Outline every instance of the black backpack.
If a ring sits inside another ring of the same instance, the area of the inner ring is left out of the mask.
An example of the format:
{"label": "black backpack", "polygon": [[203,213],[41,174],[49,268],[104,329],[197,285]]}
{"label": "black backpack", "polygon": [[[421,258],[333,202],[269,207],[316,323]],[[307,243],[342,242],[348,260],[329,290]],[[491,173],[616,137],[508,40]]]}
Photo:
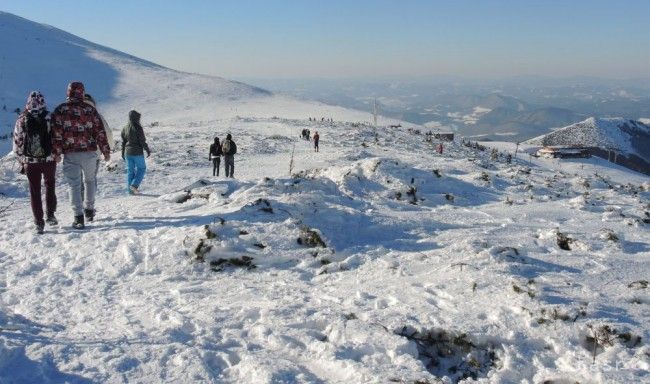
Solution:
{"label": "black backpack", "polygon": [[44,159],[52,154],[52,144],[51,135],[48,122],[46,118],[48,112],[44,112],[37,114],[26,113],[25,127],[24,134],[25,132],[24,149],[23,154],[28,157],[40,159]]}

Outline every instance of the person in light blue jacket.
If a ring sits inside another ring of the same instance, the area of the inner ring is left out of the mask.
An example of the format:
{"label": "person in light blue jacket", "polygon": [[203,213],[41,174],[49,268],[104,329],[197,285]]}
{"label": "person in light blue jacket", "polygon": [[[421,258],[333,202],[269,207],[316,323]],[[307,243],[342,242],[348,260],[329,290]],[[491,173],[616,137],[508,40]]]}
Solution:
{"label": "person in light blue jacket", "polygon": [[123,129],[121,134],[122,142],[122,157],[127,163],[127,191],[131,194],[138,194],[140,186],[144,178],[146,171],[146,164],[144,156],[145,151],[148,158],[150,155],[150,150],[148,146],[140,120],[141,115],[137,111],[133,110],[129,112],[129,123]]}

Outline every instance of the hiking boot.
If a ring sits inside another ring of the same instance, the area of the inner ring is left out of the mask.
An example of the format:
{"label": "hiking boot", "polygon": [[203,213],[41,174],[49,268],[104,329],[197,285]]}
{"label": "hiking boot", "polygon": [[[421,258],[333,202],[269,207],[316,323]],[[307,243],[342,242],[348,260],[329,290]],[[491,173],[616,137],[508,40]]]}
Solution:
{"label": "hiking boot", "polygon": [[84,219],[84,215],[79,215],[75,216],[72,226],[75,229],[83,229],[85,228]]}
{"label": "hiking boot", "polygon": [[84,209],[84,215],[86,219],[90,222],[93,222],[95,213],[95,210],[93,209]]}
{"label": "hiking boot", "polygon": [[49,214],[44,222],[51,226],[54,226],[58,224],[58,221],[54,215],[55,214]]}
{"label": "hiking boot", "polygon": [[35,228],[36,234],[40,234],[39,235],[44,233],[44,223],[37,223],[36,225],[35,223]]}
{"label": "hiking boot", "polygon": [[129,189],[129,193],[133,195],[139,194],[138,188],[135,186],[130,186]]}

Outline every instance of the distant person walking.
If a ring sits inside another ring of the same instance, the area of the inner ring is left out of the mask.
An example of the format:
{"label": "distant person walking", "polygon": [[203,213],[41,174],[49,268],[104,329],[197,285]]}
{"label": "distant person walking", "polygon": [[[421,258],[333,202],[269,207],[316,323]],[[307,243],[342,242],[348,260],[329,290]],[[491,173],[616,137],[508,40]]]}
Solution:
{"label": "distant person walking", "polygon": [[[73,229],[85,229],[84,215],[91,222],[95,215],[96,170],[97,164],[97,148],[103,154],[105,161],[110,161],[110,149],[101,118],[95,108],[83,101],[85,92],[83,82],[72,82],[68,85],[66,102],[60,105],[52,112],[51,117],[53,140],[53,151],[55,156],[63,154],[63,173],[70,187],[70,199],[74,214]],[[84,187],[82,193],[82,182]]]}
{"label": "distant person walking", "polygon": [[213,176],[219,176],[219,172],[222,152],[220,141],[218,137],[214,137],[214,143],[210,145],[209,150],[209,160],[212,160],[213,164]]}
{"label": "distant person walking", "polygon": [[[52,138],[50,126],[50,118],[43,95],[39,91],[34,91],[29,94],[24,110],[19,116],[16,122],[13,135],[13,150],[26,174],[29,182],[30,200],[36,231],[39,235],[43,233],[45,224],[54,225],[58,223],[54,214],[56,210],[57,200],[55,190],[56,156],[53,152]],[[41,182],[44,178],[47,219],[44,222],[41,192]]]}
{"label": "distant person walking", "polygon": [[221,147],[224,158],[226,177],[234,178],[234,156],[237,152],[237,147],[235,143],[232,139],[231,134],[227,134],[226,138],[223,142]]}
{"label": "distant person walking", "polygon": [[318,131],[315,131],[315,133],[313,136],[314,148],[316,152],[319,152],[319,135]]}
{"label": "distant person walking", "polygon": [[134,110],[129,111],[129,122],[123,129],[121,133],[122,143],[122,158],[127,162],[127,190],[129,194],[138,194],[140,185],[144,178],[146,171],[146,164],[144,156],[145,151],[148,158],[150,155],[150,150],[147,143],[142,126],[140,122],[141,114]]}

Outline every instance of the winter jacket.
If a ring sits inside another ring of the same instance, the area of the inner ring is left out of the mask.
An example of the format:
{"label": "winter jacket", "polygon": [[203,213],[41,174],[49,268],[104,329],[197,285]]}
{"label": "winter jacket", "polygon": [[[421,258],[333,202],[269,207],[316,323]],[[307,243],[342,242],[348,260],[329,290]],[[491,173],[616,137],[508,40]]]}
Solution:
{"label": "winter jacket", "polygon": [[100,113],[99,115],[101,120],[104,127],[107,140],[110,149],[112,152],[115,148],[115,142],[114,140],[112,131],[104,118]]}
{"label": "winter jacket", "polygon": [[[232,139],[225,139],[221,146],[222,152],[224,156],[232,156],[236,154],[237,152],[237,147],[235,143]],[[225,151],[226,142],[230,142],[229,145],[230,146],[229,151]]]}
{"label": "winter jacket", "polygon": [[[23,163],[33,163],[54,161],[54,155],[52,145],[50,119],[49,112],[45,110],[31,112],[29,111],[23,111],[19,116],[15,124],[13,136],[13,152],[18,158],[19,162]],[[37,124],[44,124],[48,133],[48,135],[43,139],[50,141],[42,144],[41,146],[50,150],[50,154],[46,157],[31,157],[26,155],[25,150],[28,120],[32,119]]]}
{"label": "winter jacket", "polygon": [[[114,142],[112,130],[110,128],[107,122],[101,114],[99,114],[100,119],[101,119],[109,146],[110,150],[113,151],[115,146],[115,142]],[[86,99],[85,98],[84,102],[96,108],[95,104]]]}
{"label": "winter jacket", "polygon": [[110,156],[110,148],[106,137],[105,130],[98,112],[94,107],[88,104],[83,101],[84,88],[82,83],[76,82],[69,84],[67,101],[56,108],[51,115],[51,121],[53,141],[53,151],[55,155],[77,152],[88,152],[95,151],[99,148],[104,156]]}
{"label": "winter jacket", "polygon": [[129,122],[123,129],[121,134],[122,142],[122,153],[128,156],[142,156],[146,150],[147,154],[151,152],[146,141],[143,129],[140,123],[140,114],[136,111],[129,111]]}
{"label": "winter jacket", "polygon": [[210,145],[209,152],[209,159],[217,157],[223,155],[223,153],[219,141],[215,141],[214,143]]}

